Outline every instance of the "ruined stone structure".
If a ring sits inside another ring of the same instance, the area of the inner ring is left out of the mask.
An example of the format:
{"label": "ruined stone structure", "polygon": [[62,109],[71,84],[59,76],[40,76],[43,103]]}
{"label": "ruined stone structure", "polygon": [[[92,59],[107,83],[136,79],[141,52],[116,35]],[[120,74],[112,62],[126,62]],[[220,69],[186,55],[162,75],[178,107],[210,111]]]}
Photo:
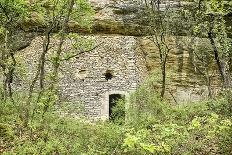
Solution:
{"label": "ruined stone structure", "polygon": [[[113,105],[118,98],[128,100],[129,93],[133,92],[143,80],[144,74],[146,71],[144,64],[144,59],[137,45],[138,44],[136,38],[132,36],[99,35],[95,35],[93,36],[82,36],[89,40],[93,41],[93,46],[97,46],[94,50],[80,54],[80,55],[67,61],[62,62],[59,74],[59,92],[61,101],[66,102],[70,102],[77,105],[82,104],[84,107],[84,112],[85,116],[104,119],[109,118],[110,112]],[[37,37],[32,42],[30,46],[21,51],[20,56],[26,60],[25,65],[27,68],[27,75],[31,74],[31,79],[36,71],[36,64],[35,60],[37,60],[42,49],[42,37]],[[64,48],[63,55],[69,51],[74,50],[70,44],[70,40],[66,40]],[[46,63],[46,75],[49,75],[51,64],[48,60]],[[47,55],[47,61],[51,55],[52,52]],[[33,80],[29,79],[20,83],[26,83],[24,82]],[[54,47],[57,41],[53,40]]]}
{"label": "ruined stone structure", "polygon": [[[146,77],[147,71],[151,71],[160,67],[159,60],[159,53],[157,48],[154,43],[146,37],[146,17],[142,16],[141,11],[144,9],[133,0],[90,0],[96,12],[93,28],[92,32],[82,36],[84,37],[93,40],[95,46],[100,45],[92,51],[84,53],[68,61],[64,61],[61,65],[59,76],[60,80],[59,87],[61,99],[76,104],[80,103],[84,105],[84,112],[86,116],[105,119],[109,117],[111,104],[114,99],[121,98],[128,99],[128,94],[136,90]],[[170,83],[167,83],[167,90],[165,96],[173,102],[181,103],[184,102],[201,100],[207,96],[207,89],[202,80],[195,72],[190,60],[189,52],[187,47],[181,47],[175,38],[186,40],[190,37],[176,37],[170,37],[170,44],[172,48],[167,61],[167,70],[172,72]],[[34,73],[36,69],[36,62],[42,50],[42,37],[35,37],[35,39],[22,39],[18,45],[23,46],[23,50],[19,52],[20,56],[19,58],[25,60],[26,72],[27,76]],[[32,78],[21,78],[16,84],[20,87],[25,86],[27,89]],[[77,33],[81,30],[75,22],[70,22],[69,27],[70,31]],[[70,42],[66,41],[63,54],[71,50]],[[48,75],[51,64],[49,61],[46,61],[46,75]],[[217,82],[211,86],[217,88]],[[48,53],[47,60],[49,60],[50,55]],[[23,44],[24,40],[29,40]],[[56,41],[51,41],[56,45]],[[22,49],[22,47],[17,48]]]}
{"label": "ruined stone structure", "polygon": [[136,41],[134,37],[126,36],[94,36],[95,44],[101,44],[96,49],[90,52],[82,54],[78,57],[64,63],[62,69],[62,77],[60,83],[60,90],[63,97],[68,100],[79,100],[84,103],[85,109],[85,113],[89,116],[105,118],[109,117],[110,104],[113,103],[109,101],[112,100],[113,94],[123,96],[127,98],[129,93],[135,90],[141,81],[143,72],[140,64],[143,58],[135,51],[136,45]]}

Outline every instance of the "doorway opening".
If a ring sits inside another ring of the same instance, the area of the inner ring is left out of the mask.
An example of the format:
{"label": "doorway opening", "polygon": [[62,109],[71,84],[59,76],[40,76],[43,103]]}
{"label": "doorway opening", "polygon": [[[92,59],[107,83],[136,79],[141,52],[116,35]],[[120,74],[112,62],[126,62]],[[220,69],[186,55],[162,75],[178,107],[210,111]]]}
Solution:
{"label": "doorway opening", "polygon": [[118,118],[119,117],[124,117],[125,115],[125,95],[119,94],[112,94],[110,95],[109,96],[109,116],[110,120],[114,120]]}

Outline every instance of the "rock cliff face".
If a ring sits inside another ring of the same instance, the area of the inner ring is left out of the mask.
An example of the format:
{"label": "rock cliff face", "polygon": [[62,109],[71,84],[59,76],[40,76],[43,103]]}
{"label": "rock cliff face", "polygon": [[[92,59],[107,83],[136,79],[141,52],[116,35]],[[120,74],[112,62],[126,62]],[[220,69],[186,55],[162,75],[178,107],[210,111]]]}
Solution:
{"label": "rock cliff face", "polygon": [[[147,33],[147,17],[143,16],[144,6],[140,3],[133,0],[91,0],[93,6],[96,11],[96,15],[93,30],[94,33],[102,33],[112,35],[112,34],[117,35],[133,36],[137,41],[137,46],[142,53],[146,61],[145,65],[149,71],[159,68],[159,55],[157,47],[146,37]],[[169,82],[168,83],[168,90],[166,96],[173,101],[173,96],[178,103],[186,101],[195,101],[203,99],[207,97],[208,93],[207,88],[203,79],[196,71],[191,62],[190,54],[191,48],[186,45],[180,44],[181,40],[187,42],[191,38],[174,36],[170,38],[170,44],[172,47],[168,60],[168,72],[172,74]],[[179,2],[171,1],[171,6],[173,7],[184,4]],[[215,90],[217,89],[217,83],[212,83],[212,89]],[[203,44],[209,44],[206,39]],[[165,5],[166,4],[161,4],[161,10]],[[210,50],[210,46],[206,48]]]}
{"label": "rock cliff face", "polygon": [[141,19],[140,15],[143,10],[142,6],[141,6],[137,3],[134,1],[128,0],[130,1],[121,0],[123,1],[105,0],[91,0],[93,6],[96,11],[96,14],[93,29],[95,34],[96,33],[119,34],[127,35],[131,35],[135,36],[143,34],[144,29],[145,30],[146,26]]}
{"label": "rock cliff face", "polygon": [[[139,0],[138,1],[134,0],[90,0],[91,3],[93,7],[96,12],[93,28],[93,33],[115,34],[118,34],[132,36],[136,36],[147,35],[148,33],[147,29],[148,25],[148,19],[144,14],[145,5]],[[170,1],[169,4],[172,8],[178,5],[181,5],[180,2]],[[160,9],[162,10],[165,6],[165,4],[161,4]],[[73,29],[75,30],[73,31],[79,31],[77,30]]]}
{"label": "rock cliff face", "polygon": [[[130,0],[90,0],[96,12],[92,33],[83,35],[83,37],[94,40],[96,45],[101,42],[101,45],[90,53],[86,53],[80,56],[62,64],[60,76],[60,91],[63,99],[74,102],[79,101],[84,102],[85,112],[88,116],[105,118],[109,118],[110,95],[115,94],[127,96],[130,92],[135,90],[152,71],[160,68],[159,61],[159,54],[156,46],[146,36],[146,17],[141,17],[141,12],[143,11],[143,7],[134,1]],[[203,99],[207,96],[208,92],[203,79],[197,74],[195,74],[195,69],[191,63],[190,59],[188,46],[179,44],[177,40],[188,40],[188,37],[182,37],[174,36],[169,38],[169,43],[172,49],[168,58],[168,74],[170,74],[167,89],[165,96],[173,102],[182,103],[188,101],[195,101]],[[24,65],[26,66],[28,74],[33,73],[35,61],[42,49],[42,43],[41,38],[37,37],[32,41],[31,45],[20,52],[27,61]],[[70,30],[74,32],[79,32],[79,28],[70,22]],[[71,51],[71,45],[67,42],[64,47],[64,51]],[[217,87],[217,84],[212,84],[212,88]],[[47,63],[47,69],[52,64]],[[28,85],[20,80],[22,85]],[[26,83],[31,79],[25,79]]]}

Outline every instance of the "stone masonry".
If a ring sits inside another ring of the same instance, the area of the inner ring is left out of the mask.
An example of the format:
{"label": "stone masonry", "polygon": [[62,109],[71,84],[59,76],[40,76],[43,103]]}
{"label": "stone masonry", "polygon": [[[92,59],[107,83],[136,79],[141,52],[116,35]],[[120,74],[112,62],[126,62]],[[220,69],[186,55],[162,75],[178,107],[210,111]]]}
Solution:
{"label": "stone masonry", "polygon": [[[137,57],[135,51],[136,44],[136,40],[132,37],[118,36],[106,36],[96,37],[95,35],[94,39],[98,44],[102,43],[98,48],[90,52],[82,54],[79,58],[71,60],[63,65],[63,78],[61,78],[60,90],[62,95],[69,100],[74,100],[78,99],[84,103],[85,107],[85,113],[89,116],[108,118],[109,116],[109,94],[119,94],[126,95],[130,92],[135,90],[141,79],[140,74],[141,74],[137,68]],[[109,79],[107,79],[107,75],[112,77]]]}
{"label": "stone masonry", "polygon": [[[84,31],[84,38],[93,40],[95,45],[101,45],[92,51],[84,53],[68,61],[63,61],[60,68],[59,73],[60,80],[59,81],[60,99],[64,102],[69,102],[75,105],[82,104],[84,107],[84,115],[96,118],[109,118],[109,96],[112,94],[120,94],[126,96],[126,100],[129,93],[134,91],[144,80],[145,76],[160,68],[158,49],[152,41],[148,39],[147,17],[143,14],[144,6],[133,0],[90,0],[95,12],[93,27],[92,33]],[[208,92],[202,77],[197,74],[191,62],[189,47],[185,45],[189,42],[190,37],[184,37],[176,36],[168,38],[172,48],[167,61],[167,69],[170,73],[170,82],[167,83],[167,90],[164,96],[173,102],[180,103],[198,101],[207,98]],[[42,37],[30,33],[22,37],[23,39],[17,39],[17,49],[22,49],[17,58],[17,63],[22,62],[20,68],[25,68],[23,74],[18,71],[16,78],[15,86],[19,88],[28,88],[37,67],[37,61],[42,50]],[[50,52],[47,54],[46,63],[46,75],[49,75],[51,67],[50,59],[54,50],[55,49],[51,48]],[[80,33],[79,25],[73,21],[69,23],[69,30],[73,33]],[[63,51],[63,55],[68,52],[74,50],[71,45],[71,41],[66,40]],[[218,83],[216,82],[211,84],[217,95]],[[50,47],[55,47],[58,43],[54,38]],[[177,40],[185,40],[186,44],[182,45]],[[180,5],[186,5],[182,1]],[[210,43],[203,43],[204,46]],[[207,46],[210,51],[211,49]],[[35,39],[30,39],[36,37]]]}
{"label": "stone masonry", "polygon": [[[142,66],[143,62],[143,58],[138,49],[135,37],[130,36],[98,35],[93,36],[87,36],[87,38],[93,40],[96,47],[93,51],[80,54],[76,57],[62,63],[61,66],[59,75],[60,79],[59,88],[62,101],[79,102],[84,105],[84,114],[89,117],[106,119],[109,118],[109,95],[114,94],[119,94],[125,96],[127,100],[129,93],[134,91],[141,82],[145,67]],[[21,53],[25,57],[28,75],[35,73],[36,61],[42,50],[42,39],[38,37],[32,41],[31,45],[19,53]],[[64,46],[64,53],[70,50],[72,50],[68,40]],[[47,70],[46,73],[49,73],[49,68],[51,68],[51,64],[47,60],[46,66]]]}

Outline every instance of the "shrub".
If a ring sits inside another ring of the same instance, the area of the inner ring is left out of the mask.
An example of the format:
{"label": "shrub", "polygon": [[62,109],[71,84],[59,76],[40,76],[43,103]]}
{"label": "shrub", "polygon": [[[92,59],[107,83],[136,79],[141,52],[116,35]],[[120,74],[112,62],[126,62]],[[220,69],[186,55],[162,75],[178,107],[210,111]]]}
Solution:
{"label": "shrub", "polygon": [[[177,105],[172,105],[159,97],[151,85],[145,84],[138,89],[135,93],[131,95],[130,103],[125,110],[125,101],[119,101],[113,109],[113,112],[111,117],[112,121],[100,122],[91,122],[85,119],[75,119],[68,115],[61,116],[57,111],[57,107],[50,106],[46,113],[43,113],[44,104],[42,99],[38,105],[33,117],[29,122],[29,126],[24,127],[20,117],[21,117],[22,108],[24,99],[23,95],[17,95],[17,101],[14,105],[10,102],[0,103],[0,110],[1,115],[0,120],[0,130],[1,142],[0,153],[7,154],[164,154],[219,154],[223,154],[228,155],[232,153],[231,147],[232,139],[232,117],[228,110],[229,104],[228,99],[223,97],[213,100],[189,104]],[[30,116],[32,116],[34,106],[33,101],[30,108]]]}
{"label": "shrub", "polygon": [[124,124],[125,120],[125,101],[123,100],[119,100],[115,103],[117,104],[112,108],[112,113],[110,117],[110,121],[111,120],[115,123],[120,125]]}

